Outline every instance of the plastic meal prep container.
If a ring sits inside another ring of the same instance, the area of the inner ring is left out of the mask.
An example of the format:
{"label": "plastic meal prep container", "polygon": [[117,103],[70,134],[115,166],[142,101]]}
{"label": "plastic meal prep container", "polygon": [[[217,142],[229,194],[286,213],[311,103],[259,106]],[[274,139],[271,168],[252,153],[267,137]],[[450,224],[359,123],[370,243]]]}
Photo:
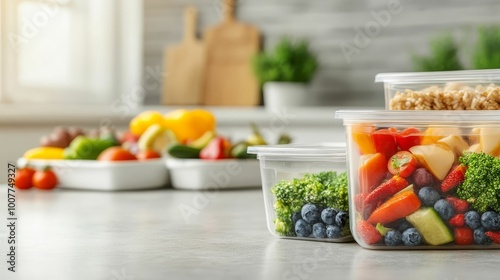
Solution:
{"label": "plastic meal prep container", "polygon": [[275,237],[332,242],[343,242],[352,241],[348,221],[348,212],[346,158],[345,143],[332,143],[328,144],[308,145],[291,144],[287,145],[261,146],[252,146],[247,149],[249,153],[256,154],[260,162],[261,175],[268,229]]}
{"label": "plastic meal prep container", "polygon": [[375,82],[384,82],[385,99],[386,109],[393,110],[496,110],[500,109],[500,69],[493,69],[491,70],[472,70],[429,72],[387,73],[381,73],[376,75]]}
{"label": "plastic meal prep container", "polygon": [[500,249],[500,241],[500,152],[500,112],[496,111],[336,111],[336,117],[342,119],[346,130],[348,159],[350,216],[352,235],[361,246],[372,249]]}

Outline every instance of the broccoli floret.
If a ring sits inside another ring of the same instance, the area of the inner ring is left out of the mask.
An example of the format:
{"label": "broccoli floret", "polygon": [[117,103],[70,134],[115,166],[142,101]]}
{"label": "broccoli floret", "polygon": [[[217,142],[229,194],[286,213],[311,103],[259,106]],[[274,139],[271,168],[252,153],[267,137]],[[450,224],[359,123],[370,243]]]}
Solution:
{"label": "broccoli floret", "polygon": [[500,159],[484,153],[465,153],[458,161],[468,167],[466,172],[464,181],[457,189],[457,195],[458,197],[467,201],[478,211],[483,212],[490,210],[500,212]]}
{"label": "broccoli floret", "polygon": [[302,178],[290,180],[284,180],[276,184],[270,191],[276,196],[276,201],[274,208],[277,216],[274,222],[277,233],[287,236],[295,236],[294,226],[291,218],[294,212],[300,211],[303,205],[307,203],[311,203],[325,207],[329,207],[348,212],[348,190],[347,172],[337,175],[336,172],[330,171],[313,174],[305,174]]}

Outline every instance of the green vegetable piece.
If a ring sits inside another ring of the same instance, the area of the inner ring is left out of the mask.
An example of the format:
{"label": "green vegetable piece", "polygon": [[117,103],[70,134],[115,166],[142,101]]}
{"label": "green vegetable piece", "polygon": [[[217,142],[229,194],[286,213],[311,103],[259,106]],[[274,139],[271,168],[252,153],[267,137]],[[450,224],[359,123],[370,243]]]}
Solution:
{"label": "green vegetable piece", "polygon": [[188,144],[190,145],[188,146],[199,149],[203,149],[205,147],[217,136],[214,131],[208,131],[205,133],[199,138]]}
{"label": "green vegetable piece", "polygon": [[427,244],[434,245],[440,245],[448,243],[454,240],[453,234],[452,234],[447,226],[442,220],[437,212],[431,207],[427,207],[419,209],[405,218],[421,233],[423,238]]}
{"label": "green vegetable piece", "polygon": [[100,153],[106,149],[110,147],[115,146],[115,142],[109,139],[88,138],[84,136],[77,136],[70,144],[70,146],[65,149],[64,154],[64,158],[67,159],[92,160],[96,160]]}
{"label": "green vegetable piece", "polygon": [[[297,178],[290,180],[279,181],[270,191],[275,195],[276,200],[274,207],[276,214],[276,218],[274,221],[276,232],[283,236],[295,236],[294,227],[292,219],[293,213],[300,211],[303,205],[307,203],[313,203],[319,206],[329,207],[347,212],[347,214],[349,209],[348,200],[348,181],[346,172],[339,174],[331,171],[312,174],[306,174],[301,178]],[[342,233],[349,234],[348,225]]]}
{"label": "green vegetable piece", "polygon": [[252,134],[248,137],[246,141],[248,145],[267,145],[267,143],[266,141],[260,132],[260,131],[256,124],[252,123],[251,124],[252,130]]}
{"label": "green vegetable piece", "polygon": [[291,136],[285,133],[284,133],[279,136],[278,142],[277,144],[289,144],[293,141],[292,140]]}
{"label": "green vegetable piece", "polygon": [[376,228],[379,233],[383,236],[386,236],[387,234],[391,229],[391,228],[384,227],[382,224],[378,223],[377,222]]}
{"label": "green vegetable piece", "polygon": [[256,158],[256,155],[254,154],[248,154],[247,152],[247,148],[250,146],[245,142],[241,142],[234,145],[231,150],[231,156],[235,158],[240,159]]}
{"label": "green vegetable piece", "polygon": [[465,174],[465,179],[463,183],[457,187],[457,196],[462,199],[467,201],[474,208],[480,212],[484,212],[490,210],[500,212],[500,159],[485,153],[466,153],[458,160],[468,168]]}
{"label": "green vegetable piece", "polygon": [[174,144],[169,147],[167,151],[169,155],[176,158],[193,159],[198,159],[200,154],[200,149],[180,144]]}

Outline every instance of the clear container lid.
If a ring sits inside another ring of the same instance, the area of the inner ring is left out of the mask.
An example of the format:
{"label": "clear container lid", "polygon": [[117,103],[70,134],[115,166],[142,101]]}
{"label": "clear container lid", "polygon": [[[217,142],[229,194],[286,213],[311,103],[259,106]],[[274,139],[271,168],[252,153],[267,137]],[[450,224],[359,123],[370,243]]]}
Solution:
{"label": "clear container lid", "polygon": [[306,144],[296,144],[276,145],[254,146],[248,147],[248,153],[258,155],[258,157],[265,156],[263,157],[271,156],[276,158],[280,157],[285,158],[327,158],[332,159],[332,158],[345,160],[346,156],[346,143],[334,142],[332,143]]}
{"label": "clear container lid", "polygon": [[380,82],[398,84],[415,84],[420,83],[457,81],[470,82],[489,82],[500,81],[500,69],[490,69],[486,70],[470,70],[448,71],[422,72],[411,72],[389,73],[380,73],[375,76],[375,82]]}
{"label": "clear container lid", "polygon": [[467,110],[463,111],[455,110],[437,110],[401,111],[397,110],[393,111],[379,110],[340,110],[335,112],[335,118],[339,119],[343,119],[344,125],[364,123],[379,123],[395,125],[401,124],[424,125],[430,124],[455,126],[458,125],[476,125],[491,124],[500,125],[500,111],[496,110],[482,111]]}

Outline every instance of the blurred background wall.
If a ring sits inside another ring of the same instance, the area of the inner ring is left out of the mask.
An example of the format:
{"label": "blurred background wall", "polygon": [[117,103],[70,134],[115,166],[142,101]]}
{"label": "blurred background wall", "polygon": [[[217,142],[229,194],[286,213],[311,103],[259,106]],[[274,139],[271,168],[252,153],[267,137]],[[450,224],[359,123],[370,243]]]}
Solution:
{"label": "blurred background wall", "polygon": [[[500,0],[482,0],[478,1],[462,0],[424,0],[420,1],[402,0],[364,0],[356,1],[346,0],[336,1],[314,0],[240,0],[236,6],[238,19],[257,26],[261,29],[264,37],[263,49],[271,49],[281,37],[287,35],[293,38],[304,38],[310,40],[311,48],[317,52],[321,67],[313,83],[313,96],[323,105],[358,105],[383,106],[382,85],[373,83],[375,74],[381,72],[412,71],[412,54],[426,54],[429,50],[429,40],[446,32],[450,32],[463,49],[459,55],[464,57],[465,67],[473,47],[473,40],[478,26],[500,24]],[[143,71],[150,73],[162,65],[164,48],[180,41],[183,34],[183,10],[188,5],[194,5],[198,8],[200,17],[199,30],[203,30],[208,26],[215,24],[222,18],[222,6],[219,0],[144,0],[144,20]],[[146,104],[158,104],[160,87],[147,90]]]}

